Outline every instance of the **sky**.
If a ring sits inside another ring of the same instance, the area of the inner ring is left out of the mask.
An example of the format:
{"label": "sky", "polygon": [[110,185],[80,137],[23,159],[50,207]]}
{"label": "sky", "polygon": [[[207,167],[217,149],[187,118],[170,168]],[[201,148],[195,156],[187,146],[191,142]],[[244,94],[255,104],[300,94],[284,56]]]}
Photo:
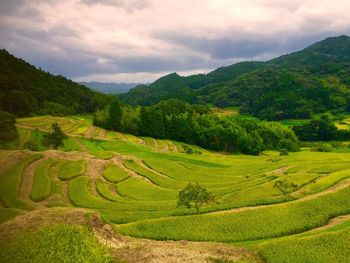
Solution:
{"label": "sky", "polygon": [[205,73],[221,66],[226,66],[243,60],[266,60],[301,49],[324,38],[343,34],[350,35],[350,0],[172,0],[0,0],[0,47],[38,67],[55,74],[60,74],[77,81],[123,82],[132,83],[146,83],[172,72],[177,72],[181,75]]}

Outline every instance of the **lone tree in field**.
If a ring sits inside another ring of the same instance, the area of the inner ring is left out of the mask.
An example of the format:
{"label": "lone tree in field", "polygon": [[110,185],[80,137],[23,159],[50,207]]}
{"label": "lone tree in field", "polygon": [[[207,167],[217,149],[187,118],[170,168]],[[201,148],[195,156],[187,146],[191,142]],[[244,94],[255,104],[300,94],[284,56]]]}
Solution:
{"label": "lone tree in field", "polygon": [[278,189],[285,197],[289,197],[290,193],[291,193],[295,190],[296,190],[298,186],[292,182],[289,182],[285,179],[281,180],[277,180],[274,185],[274,188]]}
{"label": "lone tree in field", "polygon": [[199,213],[199,210],[202,205],[207,204],[211,201],[213,200],[213,198],[210,192],[208,192],[205,188],[201,186],[197,183],[195,184],[189,183],[184,189],[179,192],[179,195],[178,206],[184,205],[188,208],[192,208],[193,206],[196,210],[197,214]]}
{"label": "lone tree in field", "polygon": [[52,146],[54,149],[58,149],[59,146],[63,145],[63,140],[67,139],[68,137],[65,135],[61,129],[61,128],[58,123],[53,123],[52,126],[52,132],[50,132],[44,135],[43,140],[43,144],[48,146]]}

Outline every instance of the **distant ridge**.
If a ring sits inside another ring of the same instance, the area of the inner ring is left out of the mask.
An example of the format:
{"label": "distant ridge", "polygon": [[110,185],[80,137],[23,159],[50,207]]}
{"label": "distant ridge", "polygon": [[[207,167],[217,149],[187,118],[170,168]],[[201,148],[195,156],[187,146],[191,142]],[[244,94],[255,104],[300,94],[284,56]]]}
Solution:
{"label": "distant ridge", "polygon": [[108,82],[110,83],[100,82],[79,82],[80,84],[85,86],[96,91],[108,94],[116,94],[128,92],[131,89],[139,85],[142,85],[139,83],[116,83]]}
{"label": "distant ridge", "polygon": [[311,45],[300,51],[278,57],[266,62],[242,62],[225,67],[219,68],[207,74],[202,74],[183,77],[173,73],[160,78],[151,84],[138,86],[132,89],[119,97],[125,102],[134,105],[151,105],[165,99],[175,98],[194,103],[209,103],[220,107],[233,106],[239,106],[242,112],[269,119],[294,118],[305,118],[314,113],[318,113],[333,109],[341,111],[350,100],[350,37],[343,35],[338,37],[331,37]]}

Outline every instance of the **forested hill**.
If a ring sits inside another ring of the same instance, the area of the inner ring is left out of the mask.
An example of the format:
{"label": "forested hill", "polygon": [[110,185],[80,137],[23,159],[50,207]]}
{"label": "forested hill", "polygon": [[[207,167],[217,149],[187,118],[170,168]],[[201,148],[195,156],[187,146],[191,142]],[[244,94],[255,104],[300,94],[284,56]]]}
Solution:
{"label": "forested hill", "polygon": [[272,119],[309,117],[310,115],[332,109],[344,110],[350,99],[350,36],[340,36],[326,39],[310,46],[301,51],[279,57],[266,62],[242,62],[227,67],[223,67],[207,74],[203,74],[186,77],[182,77],[174,73],[159,79],[152,84],[139,86],[122,95],[121,99],[130,104],[151,105],[163,99],[178,98],[189,102],[202,103],[212,103],[220,107],[231,106],[240,106],[242,111],[263,118]]}
{"label": "forested hill", "polygon": [[45,114],[72,114],[86,112],[93,112],[98,105],[105,105],[106,101],[109,101],[109,96],[93,91],[62,76],[55,76],[47,72],[40,70],[21,59],[17,58],[9,53],[5,50],[0,50],[0,110],[7,111],[20,116],[28,115],[32,113]]}

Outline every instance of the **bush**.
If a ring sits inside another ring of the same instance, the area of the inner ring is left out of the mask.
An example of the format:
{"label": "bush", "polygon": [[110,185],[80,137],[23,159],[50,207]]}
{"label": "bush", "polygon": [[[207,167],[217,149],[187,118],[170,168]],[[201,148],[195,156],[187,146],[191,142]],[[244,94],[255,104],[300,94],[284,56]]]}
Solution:
{"label": "bush", "polygon": [[280,156],[288,156],[289,154],[288,150],[286,149],[282,149],[280,152]]}
{"label": "bush", "polygon": [[311,150],[317,152],[332,152],[333,150],[333,148],[331,144],[322,144],[314,146]]}

